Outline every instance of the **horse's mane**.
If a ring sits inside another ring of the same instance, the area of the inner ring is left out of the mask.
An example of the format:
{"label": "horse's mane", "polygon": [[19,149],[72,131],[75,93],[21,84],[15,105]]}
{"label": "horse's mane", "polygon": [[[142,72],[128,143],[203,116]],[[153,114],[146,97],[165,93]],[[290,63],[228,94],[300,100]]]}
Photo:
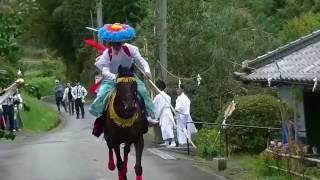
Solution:
{"label": "horse's mane", "polygon": [[125,71],[127,72],[124,72],[120,74],[118,74],[118,77],[134,77],[134,73],[129,71]]}
{"label": "horse's mane", "polygon": [[118,71],[118,77],[134,77],[133,67],[128,68],[126,67],[119,66]]}

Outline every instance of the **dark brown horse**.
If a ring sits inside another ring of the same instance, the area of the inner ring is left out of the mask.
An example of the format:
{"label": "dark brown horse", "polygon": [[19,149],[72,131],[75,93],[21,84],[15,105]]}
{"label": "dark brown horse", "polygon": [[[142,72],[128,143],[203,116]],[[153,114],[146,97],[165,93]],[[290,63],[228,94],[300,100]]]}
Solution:
{"label": "dark brown horse", "polygon": [[[133,68],[123,68],[120,66],[118,71],[118,76],[116,80],[116,86],[114,91],[110,97],[110,100],[106,108],[104,115],[104,136],[108,146],[109,150],[109,160],[108,167],[110,170],[114,170],[115,166],[113,158],[113,149],[116,155],[118,174],[119,180],[127,180],[126,172],[127,173],[128,156],[130,149],[131,144],[134,144],[135,148],[136,162],[135,166],[136,180],[142,180],[142,169],[141,162],[142,154],[144,146],[143,132],[143,109],[138,100],[137,83],[134,77],[133,72]],[[123,162],[120,153],[120,146],[121,142],[125,144],[124,151],[124,159]]]}

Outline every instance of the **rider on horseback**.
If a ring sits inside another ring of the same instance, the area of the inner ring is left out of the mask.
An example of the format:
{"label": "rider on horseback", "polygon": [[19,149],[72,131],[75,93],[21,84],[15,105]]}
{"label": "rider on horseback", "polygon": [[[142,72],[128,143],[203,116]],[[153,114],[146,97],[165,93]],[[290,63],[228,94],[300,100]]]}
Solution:
{"label": "rider on horseback", "polygon": [[[98,37],[103,40],[107,42],[109,46],[103,53],[96,62],[95,65],[98,69],[102,71],[104,79],[98,91],[96,98],[89,109],[90,113],[97,117],[102,116],[111,93],[115,87],[115,80],[117,76],[119,66],[130,68],[135,62],[144,72],[146,78],[151,78],[150,68],[147,62],[141,55],[139,51],[138,47],[125,42],[135,38],[135,31],[130,25],[115,23],[117,24],[108,24],[99,29],[98,33]],[[136,77],[137,81],[137,86],[139,95],[143,100],[145,107],[146,112],[149,116],[154,117],[154,106],[151,97],[149,96],[145,86],[143,82]],[[98,136],[101,134],[97,133],[96,136]],[[99,117],[97,120],[99,121]]]}

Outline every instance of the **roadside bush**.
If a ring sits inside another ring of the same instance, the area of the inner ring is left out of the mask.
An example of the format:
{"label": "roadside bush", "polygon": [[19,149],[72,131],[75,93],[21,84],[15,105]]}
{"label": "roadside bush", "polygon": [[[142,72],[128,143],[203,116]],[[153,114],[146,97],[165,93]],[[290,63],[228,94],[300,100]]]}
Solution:
{"label": "roadside bush", "polygon": [[[277,127],[281,126],[281,110],[284,105],[275,97],[268,95],[252,95],[248,96],[243,96],[235,98],[236,105],[236,109],[232,114],[227,120],[227,124],[236,124],[256,126]],[[230,148],[232,152],[243,152],[258,153],[264,150],[266,147],[267,138],[268,134],[267,129],[240,128],[239,128],[230,127],[228,128],[229,140]],[[279,136],[280,131],[273,131],[269,134],[271,139]],[[223,119],[224,112],[227,106],[226,104],[219,116],[218,122],[221,122]]]}
{"label": "roadside bush", "polygon": [[9,64],[5,63],[3,59],[0,58],[0,87],[5,88],[10,85],[10,84],[14,82],[15,79],[14,68],[12,68]]}
{"label": "roadside bush", "polygon": [[218,133],[216,129],[201,129],[196,134],[192,136],[192,138],[197,147],[196,152],[197,155],[201,157],[208,158],[216,157],[218,155],[219,151],[219,143],[215,144],[214,142],[216,138]]}
{"label": "roadside bush", "polygon": [[36,97],[37,99],[41,99],[41,95],[39,91],[39,88],[37,86],[33,86],[33,85],[28,84],[24,86],[24,89],[27,93],[33,97]]}
{"label": "roadside bush", "polygon": [[10,140],[14,140],[15,138],[15,134],[11,133],[8,133],[2,130],[0,130],[0,140],[3,139]]}
{"label": "roadside bush", "polygon": [[51,95],[54,93],[54,80],[57,78],[53,77],[33,77],[31,80],[27,79],[26,84],[26,89],[28,93],[29,94],[35,97]]}

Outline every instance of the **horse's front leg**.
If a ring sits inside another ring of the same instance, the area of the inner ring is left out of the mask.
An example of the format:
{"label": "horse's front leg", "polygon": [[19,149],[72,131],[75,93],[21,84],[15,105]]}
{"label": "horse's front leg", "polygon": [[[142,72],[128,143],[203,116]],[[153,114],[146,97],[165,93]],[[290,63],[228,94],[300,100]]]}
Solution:
{"label": "horse's front leg", "polygon": [[144,140],[142,135],[134,144],[135,145],[136,157],[136,163],[134,169],[135,167],[136,179],[137,180],[142,180],[142,174],[143,172],[141,162],[143,149],[144,147]]}
{"label": "horse's front leg", "polygon": [[108,146],[109,151],[108,154],[108,161],[109,159],[108,164],[108,169],[112,171],[115,169],[115,165],[113,155],[113,151],[112,147],[110,147]]}
{"label": "horse's front leg", "polygon": [[105,138],[108,148],[109,152],[108,150],[108,169],[112,171],[115,169],[115,166],[113,154],[113,150],[112,141],[108,138],[107,137],[105,132]]}
{"label": "horse's front leg", "polygon": [[116,144],[114,147],[115,152],[117,160],[118,177],[119,180],[124,180],[124,177],[122,172],[123,166],[122,157],[121,159],[120,150],[120,144]]}
{"label": "horse's front leg", "polygon": [[124,152],[124,159],[122,172],[124,176],[125,178],[126,176],[127,171],[128,159],[128,155],[130,151],[130,149],[131,143],[125,143]]}

